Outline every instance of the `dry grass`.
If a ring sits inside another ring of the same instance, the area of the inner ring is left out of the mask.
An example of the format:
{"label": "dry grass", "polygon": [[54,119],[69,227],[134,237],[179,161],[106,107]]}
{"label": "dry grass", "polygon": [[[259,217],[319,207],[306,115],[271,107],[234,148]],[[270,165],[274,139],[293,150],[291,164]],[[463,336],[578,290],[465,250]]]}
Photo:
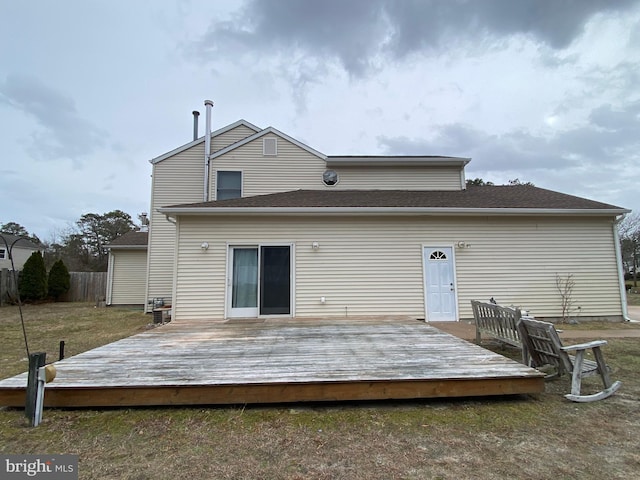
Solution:
{"label": "dry grass", "polygon": [[627,296],[627,302],[629,305],[633,305],[635,306],[640,305],[640,293],[629,293],[628,291]]}
{"label": "dry grass", "polygon": [[638,330],[640,327],[637,323],[623,322],[622,321],[616,322],[585,321],[584,321],[572,324],[566,323],[560,323],[555,325],[557,329],[564,331],[570,331],[577,330],[581,331],[600,330]]}
{"label": "dry grass", "polygon": [[[142,313],[140,309],[96,308],[91,304],[79,303],[52,303],[39,305],[23,305],[23,314],[30,352],[47,352],[47,362],[58,360],[59,344],[61,340],[65,340],[65,356],[71,356],[134,334],[144,330],[150,319]],[[0,331],[3,344],[0,356],[0,378],[5,378],[26,371],[28,367],[28,363],[18,306],[0,308]]]}
{"label": "dry grass", "polygon": [[[569,387],[568,379],[550,383],[545,394],[533,397],[510,397],[437,401],[386,402],[210,408],[169,408],[45,410],[44,423],[36,429],[26,428],[21,409],[0,409],[0,451],[10,453],[74,453],[80,455],[80,479],[166,479],[201,478],[232,479],[469,479],[634,478],[640,470],[640,343],[635,339],[611,340],[604,353],[624,385],[615,397],[593,404],[573,404],[561,397]],[[37,306],[28,313],[28,327],[40,327],[54,333],[56,352],[58,335],[85,341],[83,348],[100,337],[104,342],[142,329],[149,319],[132,312],[68,307],[55,307],[38,321]],[[1,309],[0,332],[4,333],[15,327]],[[3,359],[0,376],[10,375]],[[50,323],[54,320],[62,325],[58,330]]]}

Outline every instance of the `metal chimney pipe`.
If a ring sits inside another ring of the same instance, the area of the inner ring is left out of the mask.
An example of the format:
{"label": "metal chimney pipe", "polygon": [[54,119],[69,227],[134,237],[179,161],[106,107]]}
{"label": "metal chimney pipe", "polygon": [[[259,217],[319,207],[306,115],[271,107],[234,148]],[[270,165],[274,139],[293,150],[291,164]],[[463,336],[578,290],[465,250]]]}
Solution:
{"label": "metal chimney pipe", "polygon": [[209,200],[209,184],[210,166],[211,144],[211,109],[213,106],[213,101],[209,100],[205,100],[204,103],[206,110],[206,117],[205,140],[205,150],[204,157],[205,155],[204,182],[204,193],[203,197],[205,202]]}
{"label": "metal chimney pipe", "polygon": [[193,116],[193,141],[197,140],[198,136],[198,118],[200,114],[200,112],[198,111],[194,111],[192,112]]}

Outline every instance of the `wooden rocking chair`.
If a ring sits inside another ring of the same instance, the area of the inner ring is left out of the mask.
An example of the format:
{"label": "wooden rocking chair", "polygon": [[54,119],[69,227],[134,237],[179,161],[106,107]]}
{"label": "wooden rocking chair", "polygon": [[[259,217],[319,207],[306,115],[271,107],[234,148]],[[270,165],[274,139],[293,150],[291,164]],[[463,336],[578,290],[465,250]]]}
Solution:
{"label": "wooden rocking chair", "polygon": [[[529,357],[529,364],[535,368],[549,365],[555,368],[555,373],[549,375],[545,378],[555,378],[566,372],[572,375],[571,393],[564,396],[569,400],[579,402],[591,402],[607,398],[617,391],[621,385],[620,381],[612,382],[609,375],[609,368],[605,363],[600,347],[608,343],[603,339],[577,345],[563,346],[553,324],[524,317],[520,319],[517,325],[526,352]],[[589,395],[581,395],[581,385],[582,377],[600,375],[604,386],[603,390],[595,394]],[[585,359],[585,352],[590,348],[593,352],[596,361]],[[575,357],[567,353],[571,351],[576,351]]]}

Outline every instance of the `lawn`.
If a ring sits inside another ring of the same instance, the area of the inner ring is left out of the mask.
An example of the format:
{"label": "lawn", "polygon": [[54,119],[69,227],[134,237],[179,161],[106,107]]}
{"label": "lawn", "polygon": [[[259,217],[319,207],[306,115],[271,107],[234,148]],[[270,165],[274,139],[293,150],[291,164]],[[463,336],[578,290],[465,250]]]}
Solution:
{"label": "lawn", "polygon": [[[142,313],[141,309],[97,308],[93,304],[77,303],[52,303],[39,305],[23,305],[23,314],[30,352],[47,352],[47,362],[56,361],[58,357],[60,341],[65,341],[65,356],[71,356],[126,337],[145,330],[150,318]],[[0,378],[4,378],[24,372],[28,369],[28,362],[18,306],[0,308],[0,330],[3,343],[0,355]]]}
{"label": "lawn", "polygon": [[[80,479],[175,479],[192,478],[238,479],[469,479],[634,478],[640,470],[640,343],[637,339],[611,340],[605,348],[605,356],[614,369],[614,378],[624,381],[622,389],[610,399],[593,404],[574,404],[561,397],[569,389],[569,380],[550,382],[542,395],[474,399],[265,406],[111,409],[46,409],[43,424],[36,428],[27,428],[21,409],[0,409],[0,451],[7,453],[72,453],[80,456]],[[27,307],[24,313],[32,350],[57,351],[58,340],[66,339],[70,355],[145,329],[150,318],[132,310],[98,309],[86,305],[63,304]],[[26,363],[18,317],[13,307],[0,309],[0,332],[4,340],[0,378],[25,370]]]}
{"label": "lawn", "polygon": [[640,293],[635,293],[627,292],[627,301],[629,305],[640,305]]}

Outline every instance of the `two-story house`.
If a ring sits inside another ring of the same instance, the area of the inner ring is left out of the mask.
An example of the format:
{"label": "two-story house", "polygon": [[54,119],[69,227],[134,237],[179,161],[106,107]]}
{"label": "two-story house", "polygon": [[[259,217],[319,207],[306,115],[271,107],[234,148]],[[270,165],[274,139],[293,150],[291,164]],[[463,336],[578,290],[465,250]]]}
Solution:
{"label": "two-story house", "polygon": [[[405,315],[430,321],[472,318],[470,300],[495,298],[501,303],[522,306],[540,318],[558,318],[561,314],[561,296],[556,282],[570,275],[575,284],[571,296],[573,315],[585,319],[622,319],[627,313],[615,221],[626,209],[531,186],[466,186],[465,167],[471,159],[439,156],[328,156],[271,127],[262,129],[242,119],[151,160],[153,171],[148,251],[130,249],[146,256],[146,272],[137,272],[146,289],[143,300],[147,309],[155,297],[173,306],[173,318],[209,320],[271,316],[317,317],[322,316]],[[109,276],[117,283],[118,274]]]}
{"label": "two-story house", "polygon": [[13,265],[16,271],[21,271],[25,263],[32,254],[37,251],[43,252],[43,247],[24,237],[21,237],[6,233],[2,233],[3,239],[0,239],[0,270],[5,269],[12,270],[12,264],[9,255],[9,250],[13,259]]}

